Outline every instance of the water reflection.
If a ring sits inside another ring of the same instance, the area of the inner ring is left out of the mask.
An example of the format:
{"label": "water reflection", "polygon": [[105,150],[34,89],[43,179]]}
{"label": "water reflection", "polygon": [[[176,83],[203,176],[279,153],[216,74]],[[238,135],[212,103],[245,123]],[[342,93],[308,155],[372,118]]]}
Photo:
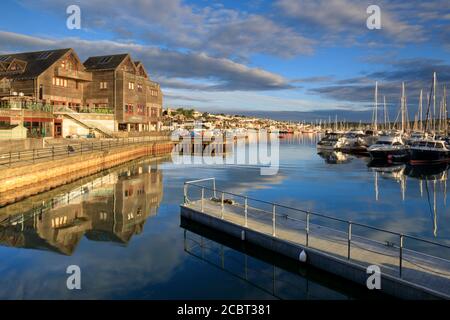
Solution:
{"label": "water reflection", "polygon": [[41,206],[30,208],[25,208],[19,213],[12,214],[2,221],[0,228],[0,244],[6,246],[44,250],[48,250],[67,255],[72,255],[83,236],[92,241],[106,241],[126,245],[134,235],[140,234],[148,217],[156,215],[163,195],[162,173],[159,169],[155,169],[148,163],[141,163],[130,167],[124,171],[110,173],[63,194],[42,202]]}
{"label": "water reflection", "polygon": [[342,164],[350,162],[353,158],[353,157],[349,155],[342,152],[334,151],[328,151],[330,152],[324,151],[318,152],[319,156],[324,159],[327,164]]}
{"label": "water reflection", "polygon": [[359,298],[360,299],[368,299],[386,298],[387,296],[374,291],[370,291],[330,274],[308,266],[299,264],[295,261],[248,243],[244,243],[230,236],[207,228],[190,220],[181,217],[181,226],[184,230],[184,251],[191,256],[240,280],[245,282],[277,299],[329,299],[338,300]]}
{"label": "water reflection", "polygon": [[374,171],[375,197],[376,201],[379,201],[379,177],[396,181],[400,186],[402,200],[405,200],[407,185],[407,177],[411,178],[419,182],[420,197],[425,197],[427,201],[432,222],[433,235],[437,238],[438,230],[438,196],[439,192],[442,192],[442,203],[445,209],[447,202],[447,185],[449,165],[447,164],[418,166],[412,166],[408,164],[389,164],[381,162],[372,162],[367,165]]}

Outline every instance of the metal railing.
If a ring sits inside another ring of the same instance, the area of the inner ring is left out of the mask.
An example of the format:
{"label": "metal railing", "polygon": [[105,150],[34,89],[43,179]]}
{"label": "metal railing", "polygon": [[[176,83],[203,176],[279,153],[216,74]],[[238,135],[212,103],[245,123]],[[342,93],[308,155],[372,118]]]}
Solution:
{"label": "metal railing", "polygon": [[[311,246],[310,241],[311,234],[313,230],[322,229],[316,234],[319,236],[327,236],[323,231],[324,230],[331,234],[345,234],[346,246],[346,260],[352,260],[352,247],[363,249],[360,245],[363,241],[368,241],[391,250],[397,251],[398,256],[397,269],[397,274],[401,279],[403,275],[404,264],[406,260],[404,254],[406,250],[410,253],[417,253],[424,257],[438,261],[450,265],[449,259],[431,255],[428,253],[417,251],[417,248],[406,248],[405,244],[406,240],[411,240],[419,243],[422,245],[431,245],[436,247],[441,253],[445,251],[445,256],[450,258],[450,246],[429,240],[368,225],[323,214],[258,199],[243,195],[216,189],[216,183],[215,178],[200,179],[202,180],[188,181],[184,183],[184,204],[187,205],[192,201],[189,197],[189,187],[194,187],[201,190],[200,201],[201,212],[205,211],[205,200],[212,200],[220,206],[220,218],[225,220],[226,210],[226,204],[233,205],[235,209],[240,207],[243,212],[243,226],[248,228],[249,216],[249,208],[261,214],[270,215],[271,221],[271,235],[278,238],[277,229],[277,222],[282,221],[288,221],[300,223],[304,225],[303,231],[305,235],[304,242],[307,248]],[[383,234],[388,235],[390,240],[394,239],[394,241],[386,241],[382,242],[378,239],[371,239],[354,233],[356,227]],[[313,218],[320,220],[325,220],[330,222],[334,225],[338,224],[346,226],[344,230],[340,230],[336,228],[311,222]],[[287,214],[280,214],[284,209],[303,215],[303,219]],[[269,206],[271,210],[257,208],[253,206],[249,207],[249,202],[250,201],[254,204]],[[213,187],[211,188],[197,183],[206,181],[212,181]],[[234,203],[225,197],[239,198],[243,203]],[[213,192],[213,197],[209,198],[205,197],[205,192]],[[447,270],[446,277],[450,278],[450,270]],[[374,252],[377,253],[386,255],[386,252]],[[220,194],[220,198],[217,198],[216,194]],[[357,237],[360,241],[353,240]],[[414,264],[412,261],[407,262]],[[267,219],[266,223],[270,223]]]}
{"label": "metal railing", "polygon": [[164,136],[147,136],[149,137],[135,138],[130,138],[110,139],[98,141],[73,143],[23,151],[5,153],[0,155],[0,167],[10,167],[13,165],[26,162],[30,163],[34,163],[40,160],[52,160],[65,158],[73,156],[91,153],[98,151],[112,150],[112,148],[116,148],[142,144],[149,144],[159,142],[170,141]]}
{"label": "metal railing", "polygon": [[38,111],[52,113],[53,111],[53,106],[51,105],[35,102],[36,103],[26,102],[15,102],[1,101],[0,104],[0,109],[8,109],[23,110]]}

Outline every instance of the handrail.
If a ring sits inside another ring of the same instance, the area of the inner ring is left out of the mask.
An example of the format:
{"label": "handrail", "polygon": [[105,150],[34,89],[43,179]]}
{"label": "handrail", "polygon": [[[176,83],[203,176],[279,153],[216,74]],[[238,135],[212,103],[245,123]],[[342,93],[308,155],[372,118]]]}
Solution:
{"label": "handrail", "polygon": [[77,154],[91,153],[95,151],[99,151],[108,150],[113,147],[129,146],[139,144],[149,144],[161,141],[169,141],[166,139],[159,139],[162,137],[156,136],[157,137],[149,136],[151,137],[110,139],[98,141],[93,140],[84,142],[72,143],[42,148],[23,151],[12,152],[0,154],[0,167],[5,166],[10,166],[14,164],[25,162],[31,162],[33,163],[38,160],[45,159],[53,159],[57,158],[70,157]]}
{"label": "handrail", "polygon": [[[442,247],[450,250],[450,245],[443,244],[414,236],[393,231],[372,226],[343,219],[330,216],[323,214],[301,209],[291,207],[275,203],[246,196],[240,194],[236,194],[231,192],[219,190],[215,188],[213,189],[200,185],[195,184],[195,182],[200,182],[207,179],[203,179],[196,181],[191,181],[185,182],[185,185],[191,185],[195,187],[202,188],[205,190],[213,191],[249,200],[270,205],[303,213],[336,221],[377,231],[386,233],[400,237],[407,238],[418,241]],[[294,219],[285,214],[281,215],[276,213],[277,216],[281,217]],[[272,212],[265,212],[272,214]],[[208,178],[213,179],[215,178]]]}
{"label": "handrail", "polygon": [[185,182],[184,187],[184,202],[186,203],[188,200],[188,185],[196,185],[193,183],[208,181],[213,181],[213,187],[212,191],[214,192],[214,197],[216,197],[216,179],[214,178],[204,178],[202,179],[194,180]]}

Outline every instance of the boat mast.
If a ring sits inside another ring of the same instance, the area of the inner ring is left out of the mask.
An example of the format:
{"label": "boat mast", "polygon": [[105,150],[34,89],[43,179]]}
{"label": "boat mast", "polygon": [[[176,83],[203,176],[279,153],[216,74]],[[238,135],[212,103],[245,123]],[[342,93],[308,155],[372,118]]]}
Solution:
{"label": "boat mast", "polygon": [[405,132],[405,86],[403,81],[402,84],[402,89],[401,106],[401,120],[402,118],[401,129],[403,135]]}
{"label": "boat mast", "polygon": [[420,92],[419,103],[419,126],[421,132],[423,129],[423,91],[421,88]]}
{"label": "boat mast", "polygon": [[387,111],[386,102],[386,98],[387,97],[383,96],[384,108],[384,127],[386,130],[387,126]]}
{"label": "boat mast", "polygon": [[378,129],[377,124],[377,116],[378,96],[378,83],[376,80],[375,87],[375,98],[374,115],[374,130],[376,133]]}
{"label": "boat mast", "polygon": [[436,72],[434,72],[433,75],[433,132],[435,135],[436,131]]}
{"label": "boat mast", "polygon": [[444,93],[443,100],[443,109],[444,127],[444,133],[447,137],[448,135],[448,115],[446,95],[446,87],[444,84],[444,90],[443,95]]}
{"label": "boat mast", "polygon": [[427,101],[428,99],[427,107],[425,128],[425,132],[429,132],[430,128],[431,130],[432,122],[430,126],[431,117],[430,114],[431,104],[431,100],[432,98],[431,93],[433,92],[434,84],[434,74],[433,77],[433,82],[431,86],[430,93],[431,94],[427,94]]}

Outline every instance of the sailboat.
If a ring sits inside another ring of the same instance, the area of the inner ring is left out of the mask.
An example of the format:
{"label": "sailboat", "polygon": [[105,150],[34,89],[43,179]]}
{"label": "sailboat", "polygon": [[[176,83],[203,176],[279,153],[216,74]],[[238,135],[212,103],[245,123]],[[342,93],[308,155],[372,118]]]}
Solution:
{"label": "sailboat", "polygon": [[390,134],[381,135],[376,143],[370,146],[367,150],[372,159],[383,160],[390,162],[398,162],[407,160],[409,156],[409,148],[403,140],[403,136],[405,132],[406,109],[406,105],[405,86],[403,82],[402,84],[401,112],[402,114],[402,131],[400,135]]}
{"label": "sailboat", "polygon": [[[432,119],[432,125],[433,129],[430,135],[422,139],[413,142],[410,147],[411,159],[411,165],[426,164],[436,164],[450,162],[450,144],[448,139],[436,136],[436,121],[435,117],[436,103],[436,81],[437,83],[436,72],[433,75],[433,83],[431,89],[432,93],[429,97],[427,111],[426,131],[428,131],[430,122],[429,120]],[[433,97],[433,117],[429,117],[432,97]],[[445,131],[447,131],[448,123],[446,118],[445,125]]]}

